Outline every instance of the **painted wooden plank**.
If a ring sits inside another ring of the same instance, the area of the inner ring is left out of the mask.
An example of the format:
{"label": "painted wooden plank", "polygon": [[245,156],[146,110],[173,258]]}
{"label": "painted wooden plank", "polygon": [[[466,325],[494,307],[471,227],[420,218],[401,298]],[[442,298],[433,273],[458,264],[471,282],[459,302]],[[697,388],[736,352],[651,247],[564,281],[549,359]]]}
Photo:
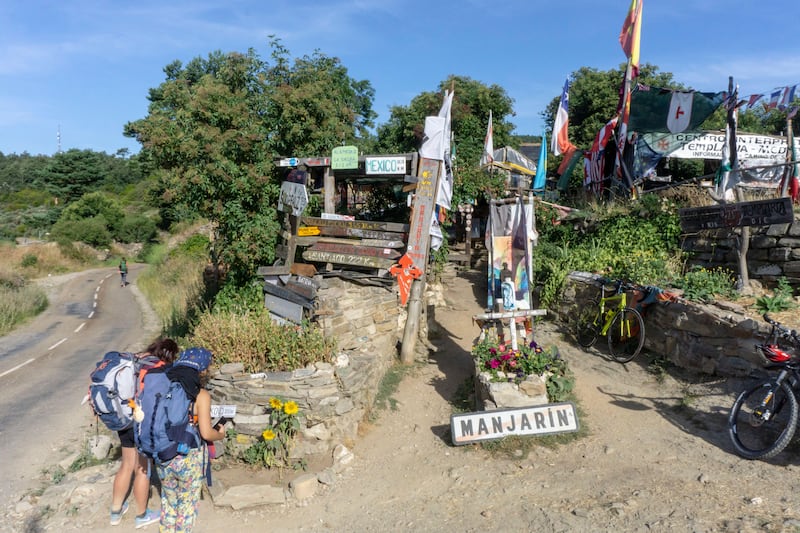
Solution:
{"label": "painted wooden plank", "polygon": [[326,219],[318,217],[310,217],[306,216],[301,219],[302,223],[307,226],[330,227],[352,228],[357,229],[378,231],[409,232],[409,225],[405,224],[381,221],[351,220],[346,220]]}
{"label": "painted wooden plank", "polygon": [[258,267],[257,271],[257,275],[262,276],[277,276],[286,275],[290,273],[290,267],[287,265],[280,265],[278,266],[266,266]]}
{"label": "painted wooden plank", "polygon": [[268,293],[265,293],[265,307],[272,313],[279,316],[297,323],[301,323],[303,319],[303,306]]}
{"label": "painted wooden plank", "polygon": [[376,257],[317,251],[308,249],[301,254],[305,260],[326,263],[332,263],[366,267],[381,269],[387,269],[395,264],[395,260]]}
{"label": "painted wooden plank", "polygon": [[325,236],[344,237],[352,237],[387,240],[407,242],[407,233],[367,230],[352,228],[326,227],[320,227],[321,235]]}
{"label": "painted wooden plank", "polygon": [[318,242],[349,244],[355,246],[366,246],[382,248],[403,248],[406,244],[401,240],[371,239],[351,239],[332,237],[318,237]]}
{"label": "painted wooden plank", "polygon": [[713,229],[749,226],[764,226],[773,224],[790,223],[794,221],[791,198],[786,197],[773,199],[693,208],[685,208],[679,210],[681,228],[685,232]]}
{"label": "painted wooden plank", "polygon": [[418,173],[419,178],[412,206],[412,217],[407,249],[407,255],[412,261],[414,266],[422,272],[426,271],[430,242],[430,229],[435,203],[435,195],[437,191],[441,164],[438,160],[422,158]]}
{"label": "painted wooden plank", "polygon": [[299,277],[312,278],[317,273],[316,269],[314,265],[301,263],[293,263],[290,268],[290,273]]}
{"label": "painted wooden plank", "polygon": [[279,286],[266,283],[263,286],[264,293],[289,301],[306,308],[310,309],[314,306],[309,300],[291,291]]}
{"label": "painted wooden plank", "polygon": [[316,287],[307,284],[301,283],[294,279],[291,279],[286,283],[285,288],[307,299],[312,300],[316,297]]}
{"label": "painted wooden plank", "polygon": [[391,248],[381,248],[362,246],[357,246],[348,244],[336,243],[318,242],[309,249],[316,251],[339,253],[354,255],[378,257],[393,259],[400,257],[401,252]]}
{"label": "painted wooden plank", "polygon": [[298,228],[298,236],[314,236],[320,234],[320,228],[315,226],[303,226]]}

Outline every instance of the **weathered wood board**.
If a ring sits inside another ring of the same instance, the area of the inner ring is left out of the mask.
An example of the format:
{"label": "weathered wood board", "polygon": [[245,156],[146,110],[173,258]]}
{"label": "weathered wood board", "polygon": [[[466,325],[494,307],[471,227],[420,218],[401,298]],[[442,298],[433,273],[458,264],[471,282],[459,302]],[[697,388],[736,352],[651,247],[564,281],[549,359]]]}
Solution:
{"label": "weathered wood board", "polygon": [[309,249],[314,251],[338,253],[352,255],[377,257],[393,259],[397,258],[401,256],[401,252],[395,249],[389,248],[379,248],[367,246],[358,246],[349,244],[322,242],[318,242]]}
{"label": "weathered wood board", "polygon": [[307,226],[348,228],[378,231],[385,231],[405,233],[409,232],[409,225],[407,224],[379,221],[351,220],[326,219],[318,217],[307,217],[301,217],[301,223]]}
{"label": "weathered wood board", "polygon": [[327,227],[320,227],[321,235],[335,237],[353,237],[367,239],[376,239],[405,242],[408,237],[407,233],[398,232],[382,231],[354,228]]}
{"label": "weathered wood board", "polygon": [[322,251],[318,251],[307,249],[301,254],[305,260],[317,262],[342,264],[381,269],[387,269],[395,264],[395,260],[378,257],[365,256]]}

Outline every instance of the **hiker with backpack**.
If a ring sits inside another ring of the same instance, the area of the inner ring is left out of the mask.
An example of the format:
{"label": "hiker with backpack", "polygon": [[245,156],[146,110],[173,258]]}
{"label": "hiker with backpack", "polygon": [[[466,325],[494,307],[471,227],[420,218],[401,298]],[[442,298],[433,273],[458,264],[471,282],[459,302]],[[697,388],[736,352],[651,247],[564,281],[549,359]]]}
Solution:
{"label": "hiker with backpack", "polygon": [[127,278],[128,268],[126,258],[123,256],[118,267],[118,270],[121,277],[121,287],[125,287],[128,283],[127,282]]}
{"label": "hiker with backpack", "polygon": [[[117,414],[122,420],[111,422],[110,427],[114,429],[127,422],[126,427],[117,430],[121,445],[121,462],[112,484],[112,500],[110,514],[110,525],[119,525],[130,504],[125,500],[132,486],[133,497],[139,514],[135,518],[135,527],[140,528],[160,520],[160,514],[147,508],[150,489],[149,459],[138,452],[135,446],[132,409],[126,410],[124,400],[132,400],[139,378],[151,368],[170,365],[180,349],[173,339],[164,338],[157,340],[148,346],[143,353],[133,354],[132,360],[135,364],[131,373],[133,390],[128,394],[119,392],[123,387],[118,385],[113,388],[118,391],[117,396],[129,396],[122,399],[123,411]],[[117,379],[129,379],[127,371],[117,373]],[[95,413],[103,407],[96,407],[94,402]],[[104,423],[109,419],[104,417]],[[129,384],[124,384],[125,389]]]}
{"label": "hiker with backpack", "polygon": [[212,427],[210,394],[202,385],[212,359],[212,353],[205,348],[195,347],[182,351],[172,366],[164,372],[149,372],[144,379],[136,403],[142,414],[135,418],[135,437],[139,451],[153,459],[161,482],[161,511],[160,522],[161,532],[191,531],[196,520],[203,481],[210,476],[210,467],[207,442],[223,440],[225,436],[225,426]]}

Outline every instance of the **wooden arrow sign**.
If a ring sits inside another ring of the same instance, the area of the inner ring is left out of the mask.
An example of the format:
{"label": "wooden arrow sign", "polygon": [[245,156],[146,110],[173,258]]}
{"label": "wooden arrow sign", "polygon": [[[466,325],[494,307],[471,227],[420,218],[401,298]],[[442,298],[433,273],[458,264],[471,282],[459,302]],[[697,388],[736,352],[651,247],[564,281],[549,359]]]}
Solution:
{"label": "wooden arrow sign", "polygon": [[387,270],[395,264],[395,260],[383,258],[321,251],[308,249],[302,253],[302,257],[309,261],[328,263],[342,264]]}
{"label": "wooden arrow sign", "polygon": [[324,226],[320,228],[321,234],[325,236],[346,237],[355,237],[369,239],[375,239],[399,241],[405,242],[408,238],[406,233],[382,231],[353,228],[331,227]]}
{"label": "wooden arrow sign", "polygon": [[379,221],[351,220],[328,219],[316,217],[302,217],[301,222],[305,225],[309,226],[330,227],[350,228],[367,230],[399,232],[403,233],[409,231],[409,225],[405,224],[389,222]]}

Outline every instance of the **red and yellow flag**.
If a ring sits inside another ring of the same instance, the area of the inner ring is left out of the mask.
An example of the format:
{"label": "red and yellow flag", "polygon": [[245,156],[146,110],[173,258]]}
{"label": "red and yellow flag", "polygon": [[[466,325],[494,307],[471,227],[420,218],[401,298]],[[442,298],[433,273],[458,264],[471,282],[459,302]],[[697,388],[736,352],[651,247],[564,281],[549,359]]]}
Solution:
{"label": "red and yellow flag", "polygon": [[619,40],[621,46],[626,56],[630,59],[632,68],[632,78],[638,76],[640,49],[641,19],[642,7],[643,0],[631,0],[630,8],[621,30]]}

